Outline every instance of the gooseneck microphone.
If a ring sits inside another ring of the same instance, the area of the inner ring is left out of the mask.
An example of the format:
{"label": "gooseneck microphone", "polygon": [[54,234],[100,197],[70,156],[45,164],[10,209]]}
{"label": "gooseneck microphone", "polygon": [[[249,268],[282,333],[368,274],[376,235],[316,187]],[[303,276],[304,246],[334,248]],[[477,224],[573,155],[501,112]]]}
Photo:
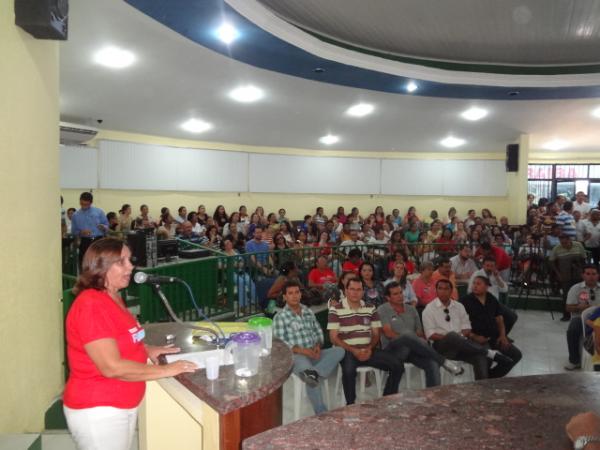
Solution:
{"label": "gooseneck microphone", "polygon": [[165,276],[154,275],[148,274],[144,272],[139,271],[135,273],[134,278],[135,283],[140,284],[149,284],[153,285],[158,284],[170,284],[175,283],[181,281],[177,277]]}

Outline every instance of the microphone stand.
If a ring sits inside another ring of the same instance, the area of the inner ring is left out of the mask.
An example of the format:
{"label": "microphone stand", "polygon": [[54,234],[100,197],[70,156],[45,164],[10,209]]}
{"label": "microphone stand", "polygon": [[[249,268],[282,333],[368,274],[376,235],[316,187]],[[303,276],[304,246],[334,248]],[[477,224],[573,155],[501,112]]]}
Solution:
{"label": "microphone stand", "polygon": [[[151,284],[153,290],[158,296],[160,298],[172,319],[177,323],[184,327],[196,330],[207,332],[214,336],[214,343],[216,343],[217,347],[224,345],[226,343],[226,339],[224,334],[217,325],[217,327],[224,336],[220,336],[219,333],[212,329],[207,327],[202,327],[186,323],[180,320],[174,312],[159,283]],[[204,317],[211,322],[209,318]]]}

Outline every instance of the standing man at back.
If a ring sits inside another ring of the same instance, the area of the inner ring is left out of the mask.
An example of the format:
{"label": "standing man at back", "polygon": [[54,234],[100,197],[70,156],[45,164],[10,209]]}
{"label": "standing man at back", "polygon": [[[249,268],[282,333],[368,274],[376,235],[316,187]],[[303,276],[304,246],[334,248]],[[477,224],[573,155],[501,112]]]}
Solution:
{"label": "standing man at back", "polygon": [[79,238],[79,262],[80,264],[87,249],[93,241],[104,237],[109,225],[105,214],[103,210],[92,205],[93,201],[93,195],[89,192],[83,192],[80,196],[80,208],[73,216],[71,222],[71,232],[75,237]]}

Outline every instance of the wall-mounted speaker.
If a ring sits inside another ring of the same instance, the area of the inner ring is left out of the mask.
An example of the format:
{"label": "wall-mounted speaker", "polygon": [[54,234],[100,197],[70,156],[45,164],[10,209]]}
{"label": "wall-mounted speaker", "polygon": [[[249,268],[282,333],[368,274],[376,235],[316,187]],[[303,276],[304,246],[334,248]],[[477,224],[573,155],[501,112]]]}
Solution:
{"label": "wall-mounted speaker", "polygon": [[40,39],[67,40],[68,28],[68,0],[15,0],[15,23],[36,38]]}
{"label": "wall-mounted speaker", "polygon": [[506,148],[506,172],[518,172],[519,166],[519,144],[509,144]]}

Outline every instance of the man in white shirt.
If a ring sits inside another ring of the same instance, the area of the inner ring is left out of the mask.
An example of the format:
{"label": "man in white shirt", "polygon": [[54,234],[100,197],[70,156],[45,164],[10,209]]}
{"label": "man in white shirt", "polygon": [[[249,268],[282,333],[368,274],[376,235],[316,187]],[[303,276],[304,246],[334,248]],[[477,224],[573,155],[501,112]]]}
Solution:
{"label": "man in white shirt", "polygon": [[471,323],[464,307],[461,303],[451,300],[450,296],[453,288],[452,283],[445,279],[440,279],[436,284],[436,292],[438,297],[425,307],[422,318],[425,334],[428,340],[432,341],[435,350],[448,359],[464,361],[472,365],[474,370],[475,380],[484,379],[488,372],[488,358],[497,362],[510,364],[514,361],[495,350],[490,350],[483,342],[479,343],[472,340]]}
{"label": "man in white shirt", "polygon": [[187,211],[186,207],[182,206],[181,205],[178,209],[178,216],[175,217],[175,221],[180,224],[182,224],[186,221],[188,220],[187,217]]}
{"label": "man in white shirt", "polygon": [[362,246],[364,246],[365,245],[363,241],[359,240],[359,235],[358,231],[354,230],[350,231],[350,240],[343,241],[340,245],[340,247],[345,247],[343,251],[347,254],[353,248],[358,248],[362,250]]}
{"label": "man in white shirt", "polygon": [[580,191],[576,193],[576,200],[573,206],[573,211],[578,211],[582,214],[582,218],[586,218],[591,208],[589,204],[590,203],[585,202],[586,196],[583,191]]}
{"label": "man in white shirt", "polygon": [[586,249],[591,252],[593,261],[596,264],[600,264],[600,210],[596,209],[592,209],[588,218],[582,221],[584,245]]}
{"label": "man in white shirt", "polygon": [[464,224],[466,230],[469,230],[471,226],[475,225],[476,213],[475,209],[470,209],[468,212],[468,217],[465,219]]}
{"label": "man in white shirt", "polygon": [[465,280],[469,280],[472,274],[477,270],[477,266],[472,258],[472,253],[470,247],[465,246],[460,249],[458,254],[450,258],[451,268],[452,271],[455,275],[457,281]]}

